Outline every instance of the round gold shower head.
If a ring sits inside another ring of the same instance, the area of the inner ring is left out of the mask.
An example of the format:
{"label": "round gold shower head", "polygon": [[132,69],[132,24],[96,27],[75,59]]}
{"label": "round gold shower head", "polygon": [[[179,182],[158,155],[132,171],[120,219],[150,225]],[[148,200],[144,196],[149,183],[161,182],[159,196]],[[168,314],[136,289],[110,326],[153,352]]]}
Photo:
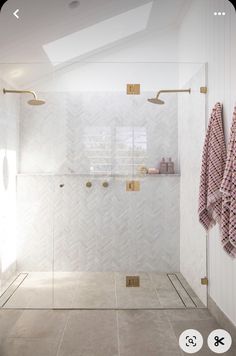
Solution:
{"label": "round gold shower head", "polygon": [[165,102],[157,98],[150,98],[152,99],[147,99],[148,101],[154,104],[164,104]]}
{"label": "round gold shower head", "polygon": [[29,100],[28,103],[30,105],[36,106],[37,105],[41,105],[45,104],[45,101],[43,100],[37,99],[36,93],[34,91],[26,90],[8,90],[4,88],[3,89],[3,93],[5,94],[10,93],[25,94],[29,94],[33,95],[34,99]]}
{"label": "round gold shower head", "polygon": [[33,106],[37,106],[45,104],[45,101],[44,100],[36,99],[32,99],[28,101],[28,104]]}

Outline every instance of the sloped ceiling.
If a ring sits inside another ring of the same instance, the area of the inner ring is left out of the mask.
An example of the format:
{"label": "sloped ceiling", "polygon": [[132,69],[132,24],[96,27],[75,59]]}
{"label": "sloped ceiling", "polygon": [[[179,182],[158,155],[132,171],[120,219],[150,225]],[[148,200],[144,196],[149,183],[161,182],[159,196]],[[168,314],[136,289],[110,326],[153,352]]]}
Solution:
{"label": "sloped ceiling", "polygon": [[[71,0],[20,0],[8,0],[4,5],[0,14],[0,59],[1,67],[4,68],[3,63],[5,63],[5,70],[9,63],[44,63],[43,73],[48,72],[52,70],[52,64],[49,59],[43,48],[45,44],[55,41],[79,31],[80,31],[146,4],[152,3],[151,12],[145,29],[128,37],[128,41],[137,40],[142,32],[149,33],[163,31],[179,24],[187,9],[191,0],[86,0],[79,0],[80,5],[72,10],[69,6]],[[96,49],[96,54],[106,52],[110,47],[115,48],[116,42]],[[18,8],[20,18],[16,19],[12,14]],[[86,59],[94,55],[94,51],[86,54]],[[117,43],[117,45],[122,46],[122,38]],[[127,38],[124,38],[124,42],[127,42]],[[82,60],[79,56],[76,60]],[[17,76],[17,68],[14,76]]]}

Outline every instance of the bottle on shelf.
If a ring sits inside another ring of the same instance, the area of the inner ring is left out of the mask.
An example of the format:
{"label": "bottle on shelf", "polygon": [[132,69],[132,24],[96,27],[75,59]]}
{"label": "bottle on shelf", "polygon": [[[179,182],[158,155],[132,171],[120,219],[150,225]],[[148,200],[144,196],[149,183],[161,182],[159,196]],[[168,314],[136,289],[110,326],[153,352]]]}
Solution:
{"label": "bottle on shelf", "polygon": [[170,157],[169,160],[167,163],[167,173],[170,174],[174,174],[175,173],[174,168],[174,163]]}
{"label": "bottle on shelf", "polygon": [[166,174],[168,173],[168,169],[167,162],[166,163],[165,158],[162,158],[162,161],[160,163],[160,174]]}

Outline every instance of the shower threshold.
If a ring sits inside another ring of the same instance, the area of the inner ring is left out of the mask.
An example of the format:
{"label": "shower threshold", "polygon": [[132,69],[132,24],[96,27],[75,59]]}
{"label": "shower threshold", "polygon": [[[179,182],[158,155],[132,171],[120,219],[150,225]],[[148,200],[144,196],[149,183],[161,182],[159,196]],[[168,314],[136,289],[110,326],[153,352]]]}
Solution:
{"label": "shower threshold", "polygon": [[[183,309],[206,308],[180,273],[166,273],[144,272],[137,273],[109,272],[25,272],[19,274],[15,280],[3,294],[0,298],[0,307],[7,309],[104,309],[112,310],[135,309]],[[126,275],[140,275],[140,287],[126,287]]]}

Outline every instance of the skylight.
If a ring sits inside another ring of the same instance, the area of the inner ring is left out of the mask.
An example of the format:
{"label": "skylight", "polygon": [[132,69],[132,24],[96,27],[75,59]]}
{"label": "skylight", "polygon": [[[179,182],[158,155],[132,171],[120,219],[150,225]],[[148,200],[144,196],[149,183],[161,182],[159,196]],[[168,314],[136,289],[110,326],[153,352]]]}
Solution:
{"label": "skylight", "polygon": [[43,45],[43,48],[52,64],[56,65],[59,62],[65,62],[79,57],[95,50],[98,49],[134,34],[144,30],[147,26],[153,2],[151,2],[128,11],[119,15],[115,16],[79,31],[52,42]]}

